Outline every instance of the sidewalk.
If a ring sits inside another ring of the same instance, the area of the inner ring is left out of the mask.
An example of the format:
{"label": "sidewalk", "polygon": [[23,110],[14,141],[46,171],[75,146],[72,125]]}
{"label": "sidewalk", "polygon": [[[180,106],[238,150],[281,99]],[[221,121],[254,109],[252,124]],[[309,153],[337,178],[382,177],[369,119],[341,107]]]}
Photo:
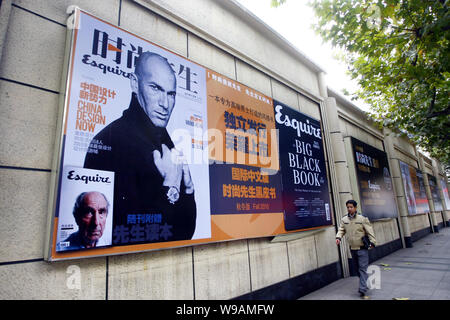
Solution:
{"label": "sidewalk", "polygon": [[[380,276],[379,281],[380,289],[372,289],[367,292],[371,300],[391,300],[395,298],[409,298],[409,300],[450,300],[450,228],[439,229],[439,233],[433,233],[413,243],[413,248],[401,249],[379,260],[372,262],[371,266],[375,271],[369,272],[369,280],[376,280],[376,270]],[[300,298],[300,300],[360,300],[358,292],[358,277],[350,277],[333,282],[327,286]]]}

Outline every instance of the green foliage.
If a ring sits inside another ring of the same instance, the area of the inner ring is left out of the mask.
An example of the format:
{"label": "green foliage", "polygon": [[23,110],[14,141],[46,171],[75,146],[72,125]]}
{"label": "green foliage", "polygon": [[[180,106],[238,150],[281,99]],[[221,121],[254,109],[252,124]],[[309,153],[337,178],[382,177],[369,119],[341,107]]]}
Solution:
{"label": "green foliage", "polygon": [[278,7],[286,2],[286,0],[271,0],[271,7]]}
{"label": "green foliage", "polygon": [[344,60],[349,66],[349,75],[359,83],[361,89],[353,93],[353,98],[362,99],[371,106],[370,116],[382,126],[399,130],[407,134],[410,139],[450,168],[450,105],[449,101],[450,59],[450,27],[449,0],[314,0],[310,2],[319,20],[314,29],[326,41],[331,42],[333,46],[345,51]]}

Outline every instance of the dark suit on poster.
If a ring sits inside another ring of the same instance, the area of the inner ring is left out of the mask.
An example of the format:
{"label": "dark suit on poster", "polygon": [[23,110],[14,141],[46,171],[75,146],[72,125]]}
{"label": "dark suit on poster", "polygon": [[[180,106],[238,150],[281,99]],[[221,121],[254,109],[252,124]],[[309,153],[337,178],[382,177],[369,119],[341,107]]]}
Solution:
{"label": "dark suit on poster", "polygon": [[[186,175],[179,179],[179,192],[175,200],[171,201],[160,170],[155,163],[155,149],[164,154],[163,145],[167,146],[166,151],[175,147],[164,125],[155,125],[159,120],[152,120],[146,107],[142,107],[140,101],[146,104],[145,97],[140,99],[138,89],[134,89],[128,110],[124,111],[122,117],[111,123],[95,136],[93,141],[85,158],[84,167],[115,172],[113,219],[113,245],[182,240],[192,239],[196,225],[196,206],[193,189],[193,184],[189,186],[190,191],[186,192]],[[101,143],[104,147],[95,149],[94,142]]]}

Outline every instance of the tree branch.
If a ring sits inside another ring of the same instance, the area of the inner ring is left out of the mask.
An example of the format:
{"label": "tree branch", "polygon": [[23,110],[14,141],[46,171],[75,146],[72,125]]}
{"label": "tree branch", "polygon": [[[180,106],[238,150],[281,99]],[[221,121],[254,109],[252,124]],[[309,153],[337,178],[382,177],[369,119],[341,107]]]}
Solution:
{"label": "tree branch", "polygon": [[450,115],[450,104],[445,110],[434,112],[430,114],[428,114],[426,118],[429,119],[443,115]]}

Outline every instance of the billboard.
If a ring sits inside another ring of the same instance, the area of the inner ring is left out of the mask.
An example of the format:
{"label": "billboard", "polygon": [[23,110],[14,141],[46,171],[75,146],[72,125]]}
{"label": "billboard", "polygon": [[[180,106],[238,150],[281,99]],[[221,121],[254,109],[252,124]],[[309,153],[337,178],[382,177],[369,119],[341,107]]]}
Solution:
{"label": "billboard", "polygon": [[[255,90],[195,63],[78,9],[74,13],[75,28],[68,30],[70,45],[67,60],[67,73],[59,148],[55,161],[53,195],[50,206],[49,239],[45,254],[47,260],[56,260],[128,253],[227,240],[271,236],[296,230],[285,228],[280,166],[273,99]],[[326,178],[325,169],[319,167]]]}
{"label": "billboard", "polygon": [[192,162],[192,158],[201,158],[207,150],[207,142],[186,140],[186,136],[195,137],[194,130],[207,131],[206,70],[200,66],[81,11],[76,11],[76,25],[73,31],[66,90],[63,132],[54,220],[54,233],[51,254],[53,259],[91,254],[102,254],[113,248],[144,244],[203,239],[211,238],[211,225],[209,201],[209,181],[203,178],[209,175],[208,163]]}
{"label": "billboard", "polygon": [[222,240],[277,234],[285,232],[283,225],[283,213],[281,194],[281,183],[279,171],[278,150],[275,128],[272,99],[244,85],[211,70],[207,70],[208,127],[209,151],[208,155],[210,188],[211,192],[211,218],[214,229],[217,235],[221,234]]}
{"label": "billboard", "polygon": [[410,215],[427,213],[430,212],[428,201],[426,194],[425,185],[423,179],[423,175],[421,171],[399,160],[400,167],[407,204],[408,212]]}
{"label": "billboard", "polygon": [[433,200],[434,206],[435,211],[441,211],[443,210],[442,201],[440,196],[436,178],[435,177],[428,174],[428,178],[431,194]]}
{"label": "billboard", "polygon": [[352,137],[351,140],[355,165],[356,175],[360,198],[360,211],[371,220],[376,220],[386,218],[396,218],[398,215],[394,196],[393,185],[388,163],[387,154],[382,151]]}
{"label": "billboard", "polygon": [[447,207],[443,210],[450,210],[450,201],[449,190],[448,190],[446,182],[444,178],[441,178],[440,181],[440,186],[444,197],[445,207]]}
{"label": "billboard", "polygon": [[321,126],[319,121],[297,111],[278,101],[274,101],[275,116],[277,128],[279,132],[279,144],[283,194],[284,220],[286,230],[291,230],[318,227],[332,224],[331,211],[328,182],[326,173],[325,156]]}

